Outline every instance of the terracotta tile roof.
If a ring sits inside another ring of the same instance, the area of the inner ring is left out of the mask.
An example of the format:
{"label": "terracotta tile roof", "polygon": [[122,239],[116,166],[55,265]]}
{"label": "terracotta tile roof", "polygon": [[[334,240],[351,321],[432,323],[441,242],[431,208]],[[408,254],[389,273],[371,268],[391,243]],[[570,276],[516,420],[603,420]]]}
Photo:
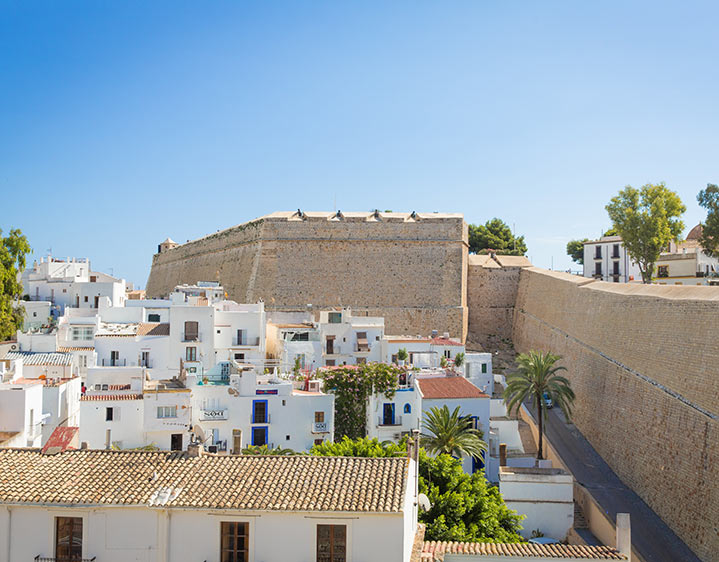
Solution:
{"label": "terracotta tile roof", "polygon": [[5,359],[22,359],[25,366],[68,366],[72,365],[72,354],[68,353],[52,352],[43,353],[35,352],[31,352],[11,351],[6,355]]}
{"label": "terracotta tile roof", "polygon": [[417,379],[423,398],[427,399],[458,398],[479,398],[490,397],[464,377],[456,376],[444,377],[420,378]]}
{"label": "terracotta tile roof", "polygon": [[59,450],[63,450],[74,449],[73,441],[77,439],[79,434],[79,427],[68,427],[57,426],[49,438],[47,442],[42,449],[42,453],[46,453],[50,449],[59,448]]}
{"label": "terracotta tile roof", "polygon": [[66,451],[50,456],[44,455],[37,449],[11,449],[0,449],[0,474],[13,474],[12,478],[0,479],[0,503],[36,503],[55,504],[154,505],[159,492],[171,493],[160,502],[171,507],[273,511],[369,512],[400,513],[403,508],[407,474],[407,458],[364,458],[301,456],[222,456],[207,454],[191,458],[186,452],[166,452],[87,450]]}
{"label": "terracotta tile roof", "polygon": [[58,351],[61,352],[84,351],[87,350],[92,350],[94,349],[94,345],[92,344],[88,346],[72,346],[58,347]]}
{"label": "terracotta tile roof", "polygon": [[460,341],[448,338],[440,337],[436,337],[431,339],[432,345],[453,346],[464,346]]}
{"label": "terracotta tile roof", "polygon": [[87,394],[83,395],[80,399],[82,401],[98,401],[137,400],[143,400],[143,394],[134,394]]}
{"label": "terracotta tile roof", "polygon": [[443,561],[445,554],[457,554],[516,557],[529,558],[555,558],[589,560],[626,560],[626,557],[613,548],[604,546],[566,545],[560,544],[542,545],[530,543],[473,543],[425,541],[422,550],[421,561]]}
{"label": "terracotta tile roof", "polygon": [[124,390],[128,390],[131,388],[131,384],[110,384],[109,386],[108,384],[108,389],[112,391]]}
{"label": "terracotta tile roof", "polygon": [[170,323],[140,323],[138,328],[137,335],[140,336],[170,336]]}

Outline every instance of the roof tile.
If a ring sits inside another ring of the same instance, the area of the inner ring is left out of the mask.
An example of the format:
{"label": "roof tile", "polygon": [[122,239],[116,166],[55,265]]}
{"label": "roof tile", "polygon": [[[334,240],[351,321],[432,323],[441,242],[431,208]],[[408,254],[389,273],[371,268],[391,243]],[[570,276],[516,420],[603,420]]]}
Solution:
{"label": "roof tile", "polygon": [[423,546],[421,560],[440,562],[444,560],[445,554],[460,554],[516,557],[553,558],[562,558],[588,560],[626,560],[625,556],[618,552],[615,548],[604,546],[571,545],[557,544],[543,545],[531,543],[494,543],[425,541]]}

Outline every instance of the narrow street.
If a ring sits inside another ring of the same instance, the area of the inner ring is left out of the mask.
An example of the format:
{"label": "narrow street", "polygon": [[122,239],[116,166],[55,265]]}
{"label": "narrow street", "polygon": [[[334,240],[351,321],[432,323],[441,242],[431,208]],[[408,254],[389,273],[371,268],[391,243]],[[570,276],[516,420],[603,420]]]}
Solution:
{"label": "narrow street", "polygon": [[[648,562],[700,562],[700,560],[686,545],[639,496],[624,484],[577,429],[573,424],[567,424],[561,409],[555,408],[549,411],[545,431],[545,435],[573,474],[575,479],[589,490],[611,519],[615,522],[617,513],[631,513],[631,521],[632,543],[637,552]],[[536,421],[536,411],[527,406],[533,416]]]}

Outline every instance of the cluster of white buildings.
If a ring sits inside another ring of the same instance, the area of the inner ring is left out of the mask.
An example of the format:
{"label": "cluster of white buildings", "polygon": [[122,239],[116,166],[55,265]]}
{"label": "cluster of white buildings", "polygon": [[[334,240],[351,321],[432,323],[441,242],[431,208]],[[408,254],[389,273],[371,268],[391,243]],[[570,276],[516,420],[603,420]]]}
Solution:
{"label": "cluster of white buildings", "polygon": [[[701,225],[696,225],[688,234],[686,240],[679,243],[671,242],[666,252],[662,252],[655,266],[652,283],[663,285],[706,285],[719,284],[719,259],[706,254],[699,243],[702,230]],[[584,242],[583,269],[583,276],[610,282],[642,282],[642,277],[638,266],[624,247],[621,236],[606,236],[596,240]]]}

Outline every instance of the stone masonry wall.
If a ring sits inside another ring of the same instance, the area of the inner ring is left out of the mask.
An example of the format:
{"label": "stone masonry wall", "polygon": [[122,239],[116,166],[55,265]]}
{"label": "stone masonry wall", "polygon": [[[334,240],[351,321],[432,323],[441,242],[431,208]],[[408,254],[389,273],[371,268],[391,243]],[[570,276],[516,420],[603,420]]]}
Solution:
{"label": "stone masonry wall", "polygon": [[414,218],[402,213],[382,214],[381,220],[371,220],[370,213],[347,213],[341,220],[332,220],[333,213],[308,213],[301,219],[290,213],[277,213],[243,224],[155,255],[147,288],[148,297],[169,293],[177,284],[219,280],[232,299],[249,303],[263,298],[268,309],[287,310],[304,310],[309,303],[316,310],[337,306],[349,306],[357,313],[368,313],[384,316],[388,334],[429,334],[433,328],[464,339],[467,328],[467,313],[465,284],[467,263],[467,228],[461,215],[422,214]]}
{"label": "stone masonry wall", "polygon": [[521,271],[514,320],[514,343],[519,352],[535,348],[560,353],[577,396],[574,415],[576,425],[619,476],[648,503],[703,560],[719,560],[719,433],[719,348],[716,337],[719,329],[719,289],[610,284],[532,268]]}
{"label": "stone masonry wall", "polygon": [[469,313],[468,322],[468,342],[485,347],[495,338],[510,340],[512,336],[512,329],[515,304],[519,282],[521,267],[487,267],[478,263],[473,259],[480,256],[469,256],[469,260],[467,280],[467,300]]}

